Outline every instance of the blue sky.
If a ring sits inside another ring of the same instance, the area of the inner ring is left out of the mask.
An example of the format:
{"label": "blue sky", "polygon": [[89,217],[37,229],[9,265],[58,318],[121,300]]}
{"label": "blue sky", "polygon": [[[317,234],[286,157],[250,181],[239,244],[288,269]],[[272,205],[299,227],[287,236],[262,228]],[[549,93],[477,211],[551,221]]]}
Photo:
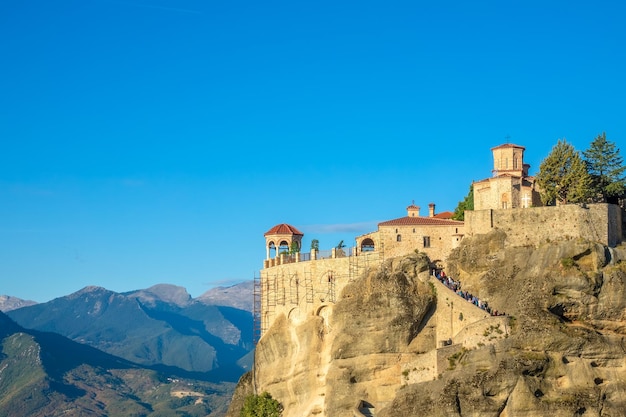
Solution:
{"label": "blue sky", "polygon": [[621,148],[626,136],[626,27],[623,1],[323,1],[75,0],[5,0],[0,9],[0,293],[42,302],[94,285],[122,292],[167,282],[185,287],[195,298],[215,285],[229,285],[258,276],[265,254],[263,234],[277,223],[290,223],[304,232],[304,250],[316,238],[323,250],[375,229],[377,222],[403,216],[413,200],[426,216],[428,203],[435,202],[438,211],[453,210],[466,195],[471,182],[491,175],[491,148],[509,141],[526,147],[526,159],[534,174],[557,140],[564,138],[581,151],[602,131]]}

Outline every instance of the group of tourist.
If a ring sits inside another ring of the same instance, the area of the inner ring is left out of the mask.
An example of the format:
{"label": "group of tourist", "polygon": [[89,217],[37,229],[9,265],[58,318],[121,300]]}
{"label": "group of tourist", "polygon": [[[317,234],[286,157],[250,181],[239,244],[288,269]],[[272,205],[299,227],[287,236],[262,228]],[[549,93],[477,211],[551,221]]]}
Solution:
{"label": "group of tourist", "polygon": [[454,280],[450,277],[445,274],[445,271],[441,270],[433,270],[433,275],[443,284],[448,288],[464,299],[492,315],[492,316],[496,316],[505,315],[505,314],[496,310],[492,310],[486,301],[482,301],[477,297],[466,291],[461,290],[461,286],[460,282]]}

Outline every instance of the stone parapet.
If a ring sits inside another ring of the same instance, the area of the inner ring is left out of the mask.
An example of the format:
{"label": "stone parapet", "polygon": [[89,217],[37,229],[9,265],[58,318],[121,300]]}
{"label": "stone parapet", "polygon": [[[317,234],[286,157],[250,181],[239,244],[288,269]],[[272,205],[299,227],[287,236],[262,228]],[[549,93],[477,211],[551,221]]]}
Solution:
{"label": "stone parapet", "polygon": [[281,314],[293,320],[303,320],[308,316],[318,314],[321,307],[335,303],[344,287],[350,282],[371,268],[378,268],[382,260],[382,255],[377,252],[369,252],[356,256],[322,258],[304,262],[295,262],[268,266],[261,271],[260,283],[261,297],[261,334],[270,327],[272,322]]}
{"label": "stone parapet", "polygon": [[521,209],[465,211],[465,230],[467,236],[487,233],[494,228],[503,230],[507,236],[507,246],[535,246],[552,241],[580,238],[601,243],[607,246],[614,247],[623,241],[622,211],[619,206],[610,204],[600,204],[578,205],[571,204],[558,206],[534,207]]}

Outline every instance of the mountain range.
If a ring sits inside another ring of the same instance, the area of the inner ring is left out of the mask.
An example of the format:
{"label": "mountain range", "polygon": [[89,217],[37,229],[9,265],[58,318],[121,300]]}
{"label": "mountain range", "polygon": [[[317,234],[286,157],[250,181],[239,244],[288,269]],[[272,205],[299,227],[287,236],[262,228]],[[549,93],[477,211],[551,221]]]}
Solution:
{"label": "mountain range", "polygon": [[[38,304],[6,296],[1,297],[0,340],[2,347],[0,365],[0,415],[54,415],[51,410],[85,406],[84,410],[75,415],[115,415],[114,408],[124,403],[123,410],[136,408],[136,413],[123,415],[151,415],[156,409],[171,410],[188,407],[184,415],[221,415],[232,394],[234,384],[251,365],[253,354],[252,281],[229,287],[214,288],[194,300],[183,287],[165,284],[125,293],[118,293],[99,287],[91,286],[66,296]],[[148,394],[147,386],[179,393],[177,398],[169,394],[165,405]],[[91,414],[94,398],[100,398],[88,387],[105,392],[106,400],[98,399],[107,411],[102,414]],[[38,405],[31,409],[27,407],[28,401]],[[196,387],[184,389],[185,384]],[[177,392],[172,385],[180,385]],[[194,395],[183,395],[192,390]],[[1,411],[14,410],[8,414]]]}

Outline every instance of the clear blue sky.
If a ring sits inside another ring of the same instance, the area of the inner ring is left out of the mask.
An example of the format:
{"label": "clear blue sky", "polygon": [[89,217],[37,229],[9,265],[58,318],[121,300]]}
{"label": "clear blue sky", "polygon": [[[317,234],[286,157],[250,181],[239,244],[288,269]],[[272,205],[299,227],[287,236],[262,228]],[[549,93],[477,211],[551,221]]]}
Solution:
{"label": "clear blue sky", "polygon": [[349,1],[51,0],[4,0],[0,7],[0,293],[43,302],[95,284],[120,293],[165,282],[185,287],[195,298],[215,285],[229,285],[258,276],[265,254],[263,234],[277,223],[289,223],[304,231],[305,252],[313,237],[327,250],[342,240],[351,246],[355,236],[375,230],[377,222],[404,216],[413,199],[425,215],[430,201],[441,211],[453,210],[468,192],[471,181],[491,176],[491,147],[510,142],[524,146],[532,175],[558,139],[565,139],[581,151],[602,131],[621,148],[626,138],[626,7],[622,1]]}

